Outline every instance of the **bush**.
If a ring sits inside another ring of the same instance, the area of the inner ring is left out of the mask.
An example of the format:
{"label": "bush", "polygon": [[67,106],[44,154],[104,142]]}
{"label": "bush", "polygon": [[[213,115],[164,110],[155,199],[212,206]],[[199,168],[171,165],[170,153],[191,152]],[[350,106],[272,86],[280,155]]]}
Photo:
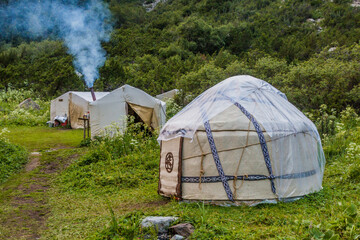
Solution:
{"label": "bush", "polygon": [[[16,90],[10,89],[7,91],[0,91],[0,126],[13,125],[35,126],[44,125],[50,118],[50,103],[36,98],[36,95],[31,91],[21,90],[23,89]],[[40,106],[40,110],[34,109],[27,109],[19,108],[18,106],[21,102],[27,98],[31,98]]]}
{"label": "bush", "polygon": [[174,99],[169,99],[167,100],[166,101],[166,119],[169,120],[171,118],[181,110],[181,107],[176,103]]}
{"label": "bush", "polygon": [[2,136],[6,131],[6,129],[3,129],[0,133],[0,183],[2,183],[6,181],[11,175],[19,171],[27,161],[27,157],[28,155],[26,151],[23,147],[12,144],[6,139]]}
{"label": "bush", "polygon": [[122,133],[120,129],[114,124],[110,130],[108,129],[103,137],[97,137],[96,140],[92,141],[90,147],[90,151],[71,166],[63,173],[60,180],[63,186],[67,190],[80,190],[92,189],[99,192],[106,192],[118,189],[134,188],[147,183],[157,182],[158,168],[159,145],[156,139],[157,134],[143,124],[134,123],[132,119],[128,122],[128,128]]}

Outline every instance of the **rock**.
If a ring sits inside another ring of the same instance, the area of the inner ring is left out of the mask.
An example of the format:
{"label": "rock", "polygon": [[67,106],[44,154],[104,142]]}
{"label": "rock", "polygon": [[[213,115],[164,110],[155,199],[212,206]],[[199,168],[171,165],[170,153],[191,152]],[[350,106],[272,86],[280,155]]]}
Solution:
{"label": "rock", "polygon": [[173,240],[182,240],[186,238],[180,235],[177,234],[175,235],[170,239]]}
{"label": "rock", "polygon": [[360,0],[354,0],[351,5],[353,7],[360,7]]}
{"label": "rock", "polygon": [[145,218],[144,218],[141,223],[141,227],[144,228],[154,227],[157,232],[160,233],[165,233],[169,230],[168,229],[172,222],[173,222],[178,219],[175,217],[164,217],[154,216],[150,216]]}
{"label": "rock", "polygon": [[40,110],[40,106],[30,98],[29,98],[25,100],[19,104],[19,105],[20,108],[31,109],[29,108],[33,109]]}
{"label": "rock", "polygon": [[178,234],[186,238],[190,236],[194,231],[194,226],[189,223],[183,223],[170,227],[170,231],[174,233]]}
{"label": "rock", "polygon": [[158,233],[158,237],[157,240],[167,240],[171,237],[166,233],[160,233],[159,235]]}
{"label": "rock", "polygon": [[315,20],[312,18],[308,18],[306,21],[308,22],[315,23]]}

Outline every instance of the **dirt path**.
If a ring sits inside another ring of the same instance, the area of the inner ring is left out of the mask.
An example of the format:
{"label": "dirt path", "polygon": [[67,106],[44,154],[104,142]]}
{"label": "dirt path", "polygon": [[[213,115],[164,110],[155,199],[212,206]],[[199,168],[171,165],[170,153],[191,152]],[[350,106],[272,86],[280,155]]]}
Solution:
{"label": "dirt path", "polygon": [[[0,219],[0,224],[5,230],[5,234],[0,234],[0,239],[39,239],[41,233],[46,227],[46,221],[50,210],[47,206],[48,200],[48,196],[47,192],[50,187],[51,181],[54,175],[65,168],[75,158],[79,156],[75,154],[66,159],[60,157],[56,157],[56,152],[60,153],[62,148],[52,149],[43,153],[39,152],[32,152],[29,157],[29,161],[25,167],[23,172],[17,182],[8,186],[5,190],[9,195],[8,205],[10,210]],[[49,158],[45,161],[41,158],[48,153],[47,152],[53,152],[50,159]]]}

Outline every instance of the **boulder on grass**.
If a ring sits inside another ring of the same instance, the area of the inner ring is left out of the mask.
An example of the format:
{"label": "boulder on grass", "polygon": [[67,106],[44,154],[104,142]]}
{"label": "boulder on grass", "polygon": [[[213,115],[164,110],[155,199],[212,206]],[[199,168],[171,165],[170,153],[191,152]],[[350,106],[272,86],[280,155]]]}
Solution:
{"label": "boulder on grass", "polygon": [[144,228],[154,227],[155,230],[159,233],[167,233],[168,229],[172,222],[176,221],[178,219],[175,217],[166,217],[154,216],[151,216],[144,218],[141,223],[141,227]]}
{"label": "boulder on grass", "polygon": [[189,223],[180,223],[182,224],[178,224],[171,227],[169,229],[171,232],[182,236],[186,238],[190,236],[194,231],[194,226]]}
{"label": "boulder on grass", "polygon": [[182,240],[186,238],[180,235],[177,234],[175,235],[170,239],[173,240]]}
{"label": "boulder on grass", "polygon": [[29,98],[25,100],[18,105],[20,108],[29,109],[40,110],[40,106],[30,98]]}

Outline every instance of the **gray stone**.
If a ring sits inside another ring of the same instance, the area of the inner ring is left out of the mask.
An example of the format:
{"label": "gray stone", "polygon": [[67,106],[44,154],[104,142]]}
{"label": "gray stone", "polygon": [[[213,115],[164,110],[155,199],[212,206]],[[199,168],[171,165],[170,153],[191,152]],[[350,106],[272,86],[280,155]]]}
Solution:
{"label": "gray stone", "polygon": [[178,234],[182,236],[187,238],[188,237],[194,232],[194,226],[189,223],[182,223],[174,226],[170,227],[170,231],[176,234]]}
{"label": "gray stone", "polygon": [[175,235],[170,239],[173,240],[182,240],[186,238],[180,235],[177,234]]}
{"label": "gray stone", "polygon": [[19,104],[20,109],[21,108],[30,109],[30,108],[36,110],[40,110],[40,106],[30,98],[29,98],[25,100]]}
{"label": "gray stone", "polygon": [[308,18],[306,21],[308,22],[315,23],[315,20],[312,18]]}
{"label": "gray stone", "polygon": [[169,230],[168,229],[172,222],[173,222],[178,219],[175,217],[164,217],[154,216],[150,216],[145,218],[144,218],[141,223],[141,227],[144,228],[154,227],[157,232],[160,233],[165,233]]}
{"label": "gray stone", "polygon": [[360,7],[360,0],[354,0],[351,5],[353,7]]}

